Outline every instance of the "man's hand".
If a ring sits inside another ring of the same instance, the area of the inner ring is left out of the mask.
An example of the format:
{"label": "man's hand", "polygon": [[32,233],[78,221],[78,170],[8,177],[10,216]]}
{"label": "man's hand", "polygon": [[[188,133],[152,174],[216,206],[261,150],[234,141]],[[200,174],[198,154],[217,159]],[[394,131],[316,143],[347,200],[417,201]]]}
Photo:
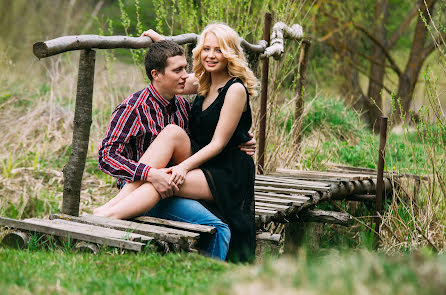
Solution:
{"label": "man's hand", "polygon": [[256,145],[256,141],[254,137],[254,134],[250,132],[248,132],[249,136],[250,136],[251,140],[247,141],[248,142],[243,143],[238,146],[240,150],[244,152],[249,156],[251,156],[251,157],[255,155]]}
{"label": "man's hand", "polygon": [[141,36],[141,37],[146,36],[151,38],[153,42],[157,42],[165,39],[165,38],[153,30],[151,29],[148,30],[143,32]]}
{"label": "man's hand", "polygon": [[178,187],[175,182],[171,182],[169,185],[169,181],[171,176],[168,174],[159,169],[151,168],[149,172],[147,181],[149,181],[159,193],[162,199],[169,197],[175,194],[179,190]]}

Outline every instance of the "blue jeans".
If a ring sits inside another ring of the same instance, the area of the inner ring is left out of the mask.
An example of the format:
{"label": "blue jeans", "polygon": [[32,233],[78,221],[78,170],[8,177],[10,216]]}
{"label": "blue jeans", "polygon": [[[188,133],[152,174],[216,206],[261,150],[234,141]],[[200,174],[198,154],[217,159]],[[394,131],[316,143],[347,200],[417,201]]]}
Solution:
{"label": "blue jeans", "polygon": [[197,201],[190,199],[175,197],[172,197],[163,199],[153,208],[143,215],[183,222],[212,226],[217,229],[216,234],[202,235],[199,242],[199,248],[204,251],[204,253],[213,258],[219,259],[224,261],[228,251],[231,234],[228,225],[223,222]]}

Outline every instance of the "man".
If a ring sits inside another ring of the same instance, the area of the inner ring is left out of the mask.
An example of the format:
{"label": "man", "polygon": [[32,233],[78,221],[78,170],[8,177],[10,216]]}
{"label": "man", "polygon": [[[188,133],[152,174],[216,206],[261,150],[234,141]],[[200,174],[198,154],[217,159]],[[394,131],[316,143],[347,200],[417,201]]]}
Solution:
{"label": "man", "polygon": [[[122,188],[126,182],[149,181],[159,193],[163,199],[146,215],[186,222],[214,226],[217,230],[216,234],[204,240],[203,250],[210,256],[224,260],[229,247],[230,233],[228,226],[195,200],[171,197],[179,189],[174,182],[169,183],[170,175],[164,173],[162,169],[156,169],[138,161],[162,129],[169,124],[175,124],[188,131],[188,124],[190,113],[190,104],[177,93],[191,94],[197,91],[186,71],[187,64],[183,48],[171,41],[162,40],[153,44],[146,54],[145,59],[146,73],[151,82],[146,88],[131,95],[120,104],[115,110],[99,151],[99,166],[102,171],[118,178],[118,187]],[[252,155],[256,141],[252,140],[244,145],[241,149]],[[185,82],[189,79],[189,83]]]}

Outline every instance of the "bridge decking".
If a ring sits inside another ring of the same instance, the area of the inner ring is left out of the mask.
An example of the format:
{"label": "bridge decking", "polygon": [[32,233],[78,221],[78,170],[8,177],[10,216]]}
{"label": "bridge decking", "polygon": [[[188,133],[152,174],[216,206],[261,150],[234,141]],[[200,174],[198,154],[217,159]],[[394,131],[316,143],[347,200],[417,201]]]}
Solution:
{"label": "bridge decking", "polygon": [[[315,221],[328,222],[348,225],[351,218],[347,213],[331,212],[311,209],[317,204],[331,200],[346,200],[375,201],[376,171],[356,171],[346,170],[322,172],[278,169],[276,173],[269,175],[257,175],[255,182],[255,205],[256,225],[259,231],[268,229],[268,224],[282,224],[295,221]],[[212,227],[147,217],[136,218],[131,221],[111,219],[89,215],[77,217],[60,214],[55,214],[46,219],[40,219],[34,218],[21,221],[0,217],[0,226],[12,229],[4,238],[2,244],[12,246],[23,246],[27,244],[26,235],[22,232],[32,232],[87,242],[137,251],[142,251],[147,244],[160,246],[165,252],[182,250],[196,252],[195,246],[201,235],[212,234],[216,229]],[[279,236],[266,233],[258,233],[258,239],[266,239],[278,242]],[[384,182],[387,190],[391,189],[390,177],[386,177]]]}

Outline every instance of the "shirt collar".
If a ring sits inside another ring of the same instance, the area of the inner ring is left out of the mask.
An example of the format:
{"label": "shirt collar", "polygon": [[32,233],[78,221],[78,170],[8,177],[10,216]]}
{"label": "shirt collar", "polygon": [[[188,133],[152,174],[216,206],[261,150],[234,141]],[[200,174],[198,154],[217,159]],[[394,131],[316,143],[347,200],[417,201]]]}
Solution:
{"label": "shirt collar", "polygon": [[[162,106],[166,107],[168,106],[170,102],[163,97],[155,88],[151,82],[148,87],[148,88],[152,95]],[[172,98],[172,101],[174,104],[175,96],[173,100]]]}

